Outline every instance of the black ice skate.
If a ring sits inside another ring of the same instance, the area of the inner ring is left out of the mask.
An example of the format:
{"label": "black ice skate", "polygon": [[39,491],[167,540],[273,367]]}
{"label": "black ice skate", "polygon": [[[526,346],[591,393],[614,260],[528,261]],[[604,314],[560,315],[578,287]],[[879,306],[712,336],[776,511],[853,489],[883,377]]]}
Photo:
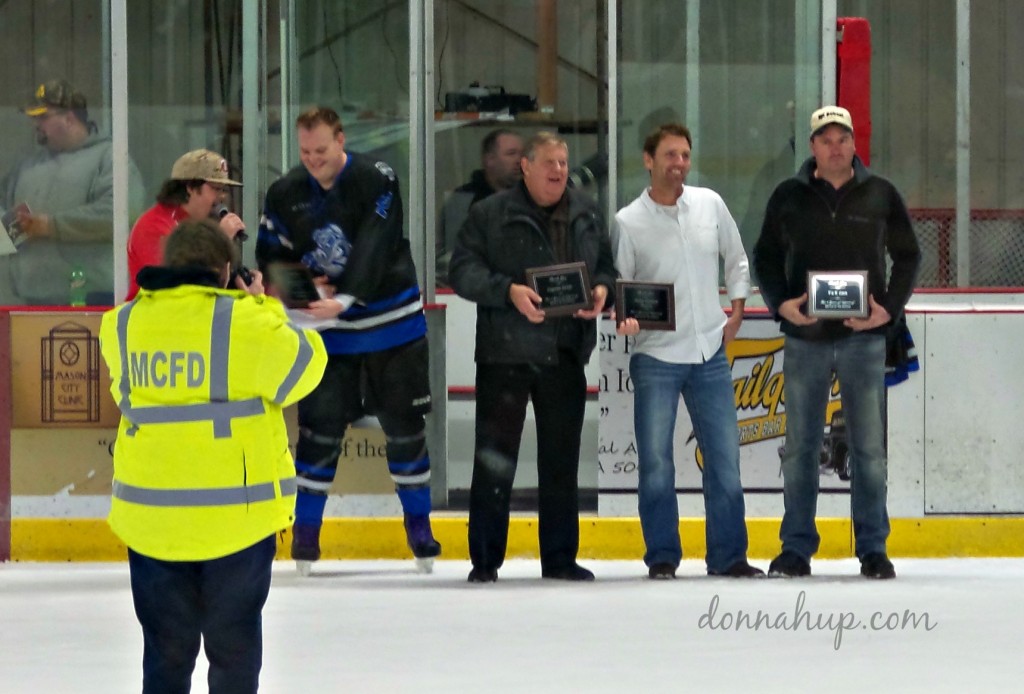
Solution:
{"label": "black ice skate", "polygon": [[441,545],[433,538],[429,516],[425,515],[421,516],[405,514],[404,519],[404,526],[406,531],[408,545],[416,559],[417,569],[422,573],[432,573],[434,558],[441,553]]}
{"label": "black ice skate", "polygon": [[297,572],[302,576],[310,576],[312,562],[319,560],[321,553],[319,543],[320,527],[295,524],[293,528],[291,551],[291,558],[296,561]]}

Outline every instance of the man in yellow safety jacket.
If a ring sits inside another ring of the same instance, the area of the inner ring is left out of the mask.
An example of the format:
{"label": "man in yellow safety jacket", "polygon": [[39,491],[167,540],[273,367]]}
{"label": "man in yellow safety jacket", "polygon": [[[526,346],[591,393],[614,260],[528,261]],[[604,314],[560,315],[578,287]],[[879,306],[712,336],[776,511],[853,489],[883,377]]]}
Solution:
{"label": "man in yellow safety jacket", "polygon": [[276,533],[292,524],[297,483],[281,409],[305,396],[319,383],[327,360],[323,343],[316,331],[299,329],[290,323],[279,300],[263,296],[262,277],[256,272],[248,286],[231,272],[236,263],[234,246],[212,222],[192,220],[180,224],[166,240],[163,266],[145,268],[139,275],[141,290],[135,300],[104,314],[100,333],[101,351],[112,375],[112,392],[122,414],[114,454],[113,495],[108,523],[128,548],[133,602],[144,636],[143,693],[187,692],[202,636],[210,666],[210,693],[256,692],[262,659],[261,611],[269,591]]}

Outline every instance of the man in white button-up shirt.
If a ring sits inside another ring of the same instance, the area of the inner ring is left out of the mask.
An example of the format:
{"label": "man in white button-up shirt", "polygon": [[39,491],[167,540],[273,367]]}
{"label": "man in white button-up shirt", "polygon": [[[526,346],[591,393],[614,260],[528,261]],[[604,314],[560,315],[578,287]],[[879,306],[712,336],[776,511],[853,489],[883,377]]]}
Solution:
{"label": "man in white button-up shirt", "polygon": [[[674,285],[675,330],[642,330],[636,318],[618,316],[617,333],[637,336],[629,371],[634,387],[635,434],[639,458],[639,511],[646,547],[644,559],[652,579],[673,578],[682,556],[673,454],[674,431],[680,394],[684,399],[703,458],[702,473],[706,514],[707,574],[740,577],[762,576],[764,572],[748,564],[743,492],[740,479],[738,431],[730,365],[725,355],[725,344],[737,336],[750,283],[748,263],[736,224],[720,195],[709,189],[683,185],[691,165],[692,138],[687,127],[666,123],[645,139],[643,160],[651,175],[651,186],[616,215],[618,231],[616,264],[623,280],[649,281]],[[724,259],[726,288],[733,308],[728,318],[720,305],[718,279],[719,257]]]}

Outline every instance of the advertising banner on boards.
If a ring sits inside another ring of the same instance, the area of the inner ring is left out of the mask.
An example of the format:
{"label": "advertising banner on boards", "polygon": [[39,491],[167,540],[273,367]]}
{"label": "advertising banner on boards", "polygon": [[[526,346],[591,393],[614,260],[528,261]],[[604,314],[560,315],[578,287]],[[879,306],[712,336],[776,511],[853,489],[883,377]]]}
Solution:
{"label": "advertising banner on boards", "polygon": [[[726,348],[732,371],[739,431],[741,476],[745,491],[782,492],[780,448],[784,445],[786,418],[783,391],[783,335],[770,317],[746,317],[737,338]],[[635,493],[638,482],[638,459],[634,434],[632,384],[628,374],[633,338],[616,335],[612,321],[602,320],[599,327],[601,377],[599,384],[599,493]],[[849,491],[847,448],[837,381],[833,380],[827,410],[820,469],[822,490]],[[679,493],[702,494],[701,473],[702,459],[685,404],[680,397],[675,433],[676,488]]]}
{"label": "advertising banner on boards", "polygon": [[[2,375],[3,387],[9,387],[12,402],[9,458],[12,517],[34,518],[92,518],[105,516],[109,509],[114,452],[120,413],[110,391],[110,374],[100,355],[98,334],[103,312],[11,311],[10,330],[11,373]],[[394,487],[385,462],[385,437],[379,427],[351,427],[342,443],[338,472],[331,495],[376,494],[392,499]],[[297,441],[296,407],[285,410],[290,442]]]}

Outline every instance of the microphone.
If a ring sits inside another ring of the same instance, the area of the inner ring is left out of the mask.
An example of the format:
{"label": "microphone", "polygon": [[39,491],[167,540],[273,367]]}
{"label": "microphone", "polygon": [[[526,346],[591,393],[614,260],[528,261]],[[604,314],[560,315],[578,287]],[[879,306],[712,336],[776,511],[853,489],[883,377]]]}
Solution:
{"label": "microphone", "polygon": [[[241,263],[232,273],[231,279],[229,283],[229,287],[234,286],[234,276],[240,276],[246,285],[250,285],[253,280],[250,270]],[[223,218],[231,212],[222,202],[217,202],[211,210],[211,215],[219,220]],[[244,241],[248,238],[243,229],[236,232],[234,239],[240,246],[240,242]]]}
{"label": "microphone", "polygon": [[[211,210],[211,216],[215,217],[218,220],[222,219],[231,212],[222,202],[216,202]],[[248,236],[243,228],[236,233],[235,238],[240,241],[244,241],[248,239]]]}

